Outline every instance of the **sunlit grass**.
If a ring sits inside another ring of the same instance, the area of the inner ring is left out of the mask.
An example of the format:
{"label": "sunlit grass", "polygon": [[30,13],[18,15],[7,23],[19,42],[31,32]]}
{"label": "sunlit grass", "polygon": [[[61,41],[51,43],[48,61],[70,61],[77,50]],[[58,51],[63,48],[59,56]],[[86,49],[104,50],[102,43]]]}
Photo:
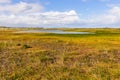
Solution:
{"label": "sunlit grass", "polygon": [[120,29],[63,29],[61,30],[72,31],[79,31],[98,32],[95,34],[78,34],[74,35],[70,34],[69,35],[65,34],[58,34],[38,33],[14,33],[14,31],[25,30],[23,29],[2,29],[4,28],[0,29],[0,79],[3,80],[119,80],[120,78],[120,33]]}

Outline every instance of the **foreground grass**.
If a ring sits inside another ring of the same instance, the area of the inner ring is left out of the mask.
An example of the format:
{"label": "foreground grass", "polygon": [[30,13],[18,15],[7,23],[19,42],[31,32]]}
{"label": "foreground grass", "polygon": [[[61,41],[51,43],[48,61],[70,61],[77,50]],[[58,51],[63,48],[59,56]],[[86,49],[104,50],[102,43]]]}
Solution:
{"label": "foreground grass", "polygon": [[[33,33],[12,33],[17,29],[0,29],[0,79],[3,80],[120,80],[120,34],[119,29],[89,29],[77,29],[79,31],[89,31],[96,32],[96,34],[90,34],[74,35],[68,34],[70,35],[58,34],[53,34]],[[71,31],[75,31],[76,29],[71,29]]]}

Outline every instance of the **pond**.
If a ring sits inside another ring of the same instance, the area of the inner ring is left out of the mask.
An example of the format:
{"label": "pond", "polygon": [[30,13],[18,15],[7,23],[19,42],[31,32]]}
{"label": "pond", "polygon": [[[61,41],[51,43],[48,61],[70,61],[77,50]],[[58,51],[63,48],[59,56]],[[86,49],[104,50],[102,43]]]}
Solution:
{"label": "pond", "polygon": [[86,32],[70,32],[59,30],[27,30],[23,31],[19,31],[15,33],[48,33],[61,34],[92,34],[94,33]]}

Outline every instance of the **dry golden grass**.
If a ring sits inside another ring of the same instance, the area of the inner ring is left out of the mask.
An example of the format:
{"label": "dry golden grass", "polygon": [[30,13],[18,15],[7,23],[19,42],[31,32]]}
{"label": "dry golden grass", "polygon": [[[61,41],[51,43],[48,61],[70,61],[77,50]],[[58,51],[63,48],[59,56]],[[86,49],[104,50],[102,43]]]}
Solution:
{"label": "dry golden grass", "polygon": [[120,80],[120,34],[119,29],[76,29],[71,29],[71,31],[87,31],[98,32],[95,34],[84,34],[74,35],[68,34],[70,35],[62,34],[53,34],[33,33],[12,33],[17,29],[0,29],[0,79],[3,80]]}

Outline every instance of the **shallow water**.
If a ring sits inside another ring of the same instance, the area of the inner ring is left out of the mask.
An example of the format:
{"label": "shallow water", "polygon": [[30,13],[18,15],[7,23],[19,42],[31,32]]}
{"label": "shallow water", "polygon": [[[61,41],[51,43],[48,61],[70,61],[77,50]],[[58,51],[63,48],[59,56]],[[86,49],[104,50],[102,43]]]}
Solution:
{"label": "shallow water", "polygon": [[28,30],[24,31],[19,31],[16,33],[49,33],[62,34],[92,34],[94,33],[86,32],[70,32],[59,30]]}

